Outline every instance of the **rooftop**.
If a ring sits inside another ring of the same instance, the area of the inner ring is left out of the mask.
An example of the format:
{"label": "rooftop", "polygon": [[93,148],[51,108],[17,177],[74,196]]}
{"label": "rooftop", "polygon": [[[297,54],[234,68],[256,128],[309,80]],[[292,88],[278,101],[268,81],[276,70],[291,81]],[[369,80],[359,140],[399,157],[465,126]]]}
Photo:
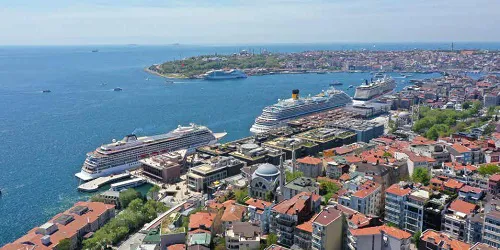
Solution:
{"label": "rooftop", "polygon": [[304,209],[306,208],[307,203],[311,198],[316,201],[320,200],[321,196],[314,194],[306,192],[302,192],[288,200],[284,200],[274,206],[272,210],[281,214],[295,215],[299,213]]}
{"label": "rooftop", "polygon": [[340,218],[342,214],[342,212],[334,207],[326,207],[321,211],[315,219],[314,222],[319,224],[325,226],[329,225],[330,223]]}
{"label": "rooftop", "polygon": [[424,241],[429,242],[435,245],[438,245],[444,248],[447,247],[448,249],[459,250],[468,250],[470,247],[470,245],[464,242],[454,239],[442,232],[438,232],[434,230],[428,229],[422,233],[421,238]]}
{"label": "rooftop", "polygon": [[411,238],[412,235],[409,233],[400,229],[394,227],[390,227],[385,225],[381,225],[383,226],[371,227],[364,228],[358,229],[350,229],[351,234],[354,236],[359,236],[376,235],[384,233],[393,237],[397,239],[402,240]]}
{"label": "rooftop", "polygon": [[474,204],[469,203],[458,199],[455,199],[450,205],[448,209],[455,212],[459,212],[464,214],[469,215],[474,212],[477,208],[478,207]]}

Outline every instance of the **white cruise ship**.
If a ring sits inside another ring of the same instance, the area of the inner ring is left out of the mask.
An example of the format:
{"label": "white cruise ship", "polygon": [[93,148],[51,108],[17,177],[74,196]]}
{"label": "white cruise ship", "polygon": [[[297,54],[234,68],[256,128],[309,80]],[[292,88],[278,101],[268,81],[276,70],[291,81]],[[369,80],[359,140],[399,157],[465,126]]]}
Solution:
{"label": "white cruise ship", "polygon": [[247,76],[243,71],[236,69],[233,69],[229,70],[215,70],[209,71],[203,75],[206,80],[221,80],[230,79],[243,78],[247,78]]}
{"label": "white cruise ship", "polygon": [[139,167],[141,164],[138,160],[154,155],[177,150],[185,149],[189,152],[193,152],[198,147],[216,143],[218,139],[222,138],[227,133],[219,133],[215,134],[205,126],[191,124],[188,126],[180,126],[176,129],[166,134],[152,136],[138,137],[135,135],[128,135],[119,141],[113,140],[112,143],[103,145],[92,152],[88,152],[81,171],[74,175],[80,179],[86,181],[101,177],[119,173]]}
{"label": "white cruise ship", "polygon": [[262,114],[256,118],[255,122],[251,128],[250,131],[255,134],[265,133],[270,130],[284,126],[290,120],[313,113],[327,110],[345,106],[348,104],[352,103],[352,100],[345,92],[331,88],[313,97],[299,98],[299,90],[292,90],[292,98],[283,100],[278,100],[278,103],[264,108]]}
{"label": "white cruise ship", "polygon": [[394,90],[396,84],[394,80],[389,77],[385,76],[377,79],[371,82],[365,81],[365,83],[357,87],[353,100],[365,101],[377,98]]}

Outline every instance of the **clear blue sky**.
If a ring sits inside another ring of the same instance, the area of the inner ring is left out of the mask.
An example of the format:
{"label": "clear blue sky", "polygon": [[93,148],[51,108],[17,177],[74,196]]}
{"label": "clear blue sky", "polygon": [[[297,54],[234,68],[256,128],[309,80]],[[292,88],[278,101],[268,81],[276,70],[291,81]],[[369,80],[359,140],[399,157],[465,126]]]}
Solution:
{"label": "clear blue sky", "polygon": [[100,44],[168,44],[172,43],[205,44],[295,43],[366,42],[426,42],[449,41],[500,41],[500,0],[246,0],[101,0],[0,0],[0,45]]}

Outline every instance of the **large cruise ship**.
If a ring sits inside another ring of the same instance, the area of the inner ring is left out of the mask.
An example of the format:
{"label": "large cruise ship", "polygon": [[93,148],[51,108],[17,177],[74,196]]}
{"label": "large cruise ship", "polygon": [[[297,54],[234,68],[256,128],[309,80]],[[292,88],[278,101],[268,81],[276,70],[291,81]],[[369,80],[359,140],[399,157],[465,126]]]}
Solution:
{"label": "large cruise ship", "polygon": [[396,86],[395,81],[389,77],[385,76],[380,78],[379,78],[374,81],[368,82],[366,79],[365,83],[357,87],[353,100],[365,101],[370,100],[376,98],[393,91]]}
{"label": "large cruise ship", "polygon": [[170,151],[185,149],[192,153],[198,147],[216,143],[218,139],[222,138],[227,133],[214,133],[205,126],[191,124],[188,126],[180,126],[174,130],[166,134],[152,136],[138,137],[135,135],[128,135],[119,141],[114,141],[109,144],[103,145],[92,152],[87,153],[81,172],[74,175],[80,179],[86,181],[100,177],[120,173],[140,166],[140,159]]}
{"label": "large cruise ship", "polygon": [[345,92],[331,88],[313,97],[299,98],[299,90],[292,90],[292,98],[282,100],[278,100],[278,103],[264,108],[262,114],[256,118],[255,122],[251,128],[250,131],[255,134],[259,134],[264,133],[270,130],[284,126],[289,120],[313,113],[336,108],[345,106],[346,105],[352,103],[352,100]]}
{"label": "large cruise ship", "polygon": [[221,80],[230,79],[243,78],[247,78],[247,76],[243,71],[236,69],[233,69],[229,70],[215,70],[209,71],[203,75],[206,80]]}

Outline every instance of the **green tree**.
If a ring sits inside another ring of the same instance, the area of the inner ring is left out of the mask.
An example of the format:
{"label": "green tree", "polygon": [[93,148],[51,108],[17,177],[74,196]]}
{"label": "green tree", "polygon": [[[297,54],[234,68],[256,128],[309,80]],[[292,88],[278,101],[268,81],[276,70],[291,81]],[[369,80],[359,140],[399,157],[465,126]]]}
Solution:
{"label": "green tree", "polygon": [[134,189],[131,188],[119,193],[119,198],[121,205],[123,208],[127,208],[130,202],[138,198],[142,198],[142,196],[139,192]]}
{"label": "green tree", "polygon": [[393,155],[389,152],[385,151],[382,156],[382,157],[387,158],[391,158],[392,156]]}
{"label": "green tree", "polygon": [[134,212],[138,212],[142,210],[143,204],[143,203],[142,199],[137,198],[133,200],[128,204],[128,209],[129,209]]}
{"label": "green tree", "polygon": [[91,196],[90,200],[93,202],[104,202],[105,200],[102,196],[98,195],[95,195]]}
{"label": "green tree", "polygon": [[277,243],[278,240],[277,235],[273,233],[269,233],[266,240],[266,246],[268,247],[272,245]]}
{"label": "green tree", "polygon": [[159,186],[155,185],[153,185],[149,190],[147,194],[147,195],[150,199],[157,200],[159,194],[160,188]]}
{"label": "green tree", "polygon": [[238,190],[235,191],[235,196],[237,203],[244,204],[248,196],[248,190],[245,186],[245,188]]}
{"label": "green tree", "polygon": [[417,231],[417,233],[416,231],[412,238],[412,241],[415,245],[418,250],[419,246],[421,234],[421,231]]}
{"label": "green tree", "polygon": [[418,167],[414,169],[412,176],[412,181],[419,183],[421,183],[424,185],[428,185],[430,180],[430,176],[428,170],[428,169],[422,167]]}
{"label": "green tree", "polygon": [[265,196],[265,200],[269,202],[273,202],[274,200],[274,193],[271,191],[267,191],[269,192],[266,192]]}
{"label": "green tree", "polygon": [[71,248],[71,243],[70,239],[66,238],[64,239],[62,239],[57,245],[56,249],[59,250],[70,250]]}
{"label": "green tree", "polygon": [[482,175],[484,176],[491,175],[495,174],[500,172],[500,168],[498,165],[494,164],[487,164],[483,165],[478,168],[478,172]]}
{"label": "green tree", "polygon": [[462,106],[464,110],[465,110],[470,108],[470,102],[465,102]]}
{"label": "green tree", "polygon": [[285,172],[286,178],[286,182],[289,182],[297,178],[304,176],[305,175],[301,172],[299,171],[289,172],[291,171],[287,171]]}

